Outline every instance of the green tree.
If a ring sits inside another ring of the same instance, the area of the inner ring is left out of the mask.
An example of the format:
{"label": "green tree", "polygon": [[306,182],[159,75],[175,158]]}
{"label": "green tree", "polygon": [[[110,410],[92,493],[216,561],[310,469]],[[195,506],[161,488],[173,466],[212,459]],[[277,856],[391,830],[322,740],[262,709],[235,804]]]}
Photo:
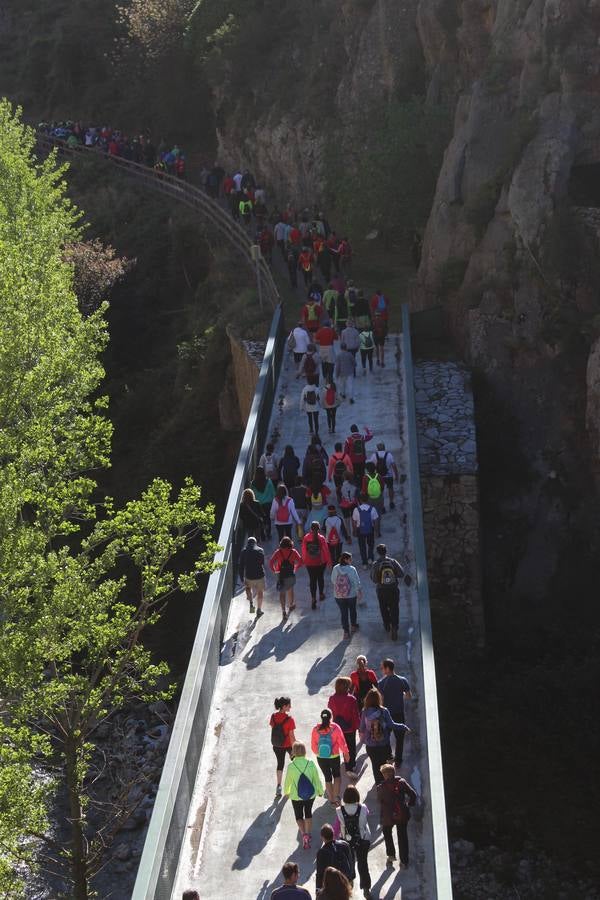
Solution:
{"label": "green tree", "polygon": [[[78,214],[66,198],[63,172],[53,157],[39,164],[33,156],[34,137],[4,100],[0,104],[0,485],[0,646],[0,763],[0,889],[5,897],[20,896],[19,863],[32,863],[35,837],[39,863],[65,879],[68,897],[87,900],[94,874],[105,860],[112,838],[132,809],[127,789],[109,803],[99,801],[94,789],[96,728],[135,698],[148,701],[168,696],[167,670],[142,644],[144,629],[157,622],[166,602],[179,591],[195,591],[197,574],[212,571],[215,546],[212,536],[214,508],[200,505],[200,489],[188,479],[175,498],[169,483],[155,479],[140,498],[115,511],[109,498],[99,498],[93,472],[110,464],[111,425],[102,413],[103,398],[93,400],[104,375],[99,358],[107,339],[103,304],[83,318],[73,286],[74,269],[64,254],[79,239]],[[69,840],[61,845],[46,834],[45,809],[50,796],[67,796]],[[184,569],[176,558],[188,547]]]}

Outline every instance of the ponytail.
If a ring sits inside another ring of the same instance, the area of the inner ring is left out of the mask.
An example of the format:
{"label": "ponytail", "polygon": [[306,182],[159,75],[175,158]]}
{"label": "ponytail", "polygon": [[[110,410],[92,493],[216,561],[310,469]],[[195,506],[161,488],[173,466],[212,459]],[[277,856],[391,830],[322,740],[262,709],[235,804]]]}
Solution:
{"label": "ponytail", "polygon": [[325,709],[320,713],[321,720],[321,724],[319,727],[320,730],[324,730],[328,729],[331,723],[332,718],[332,714],[329,709]]}
{"label": "ponytail", "polygon": [[274,705],[276,710],[281,710],[285,706],[291,705],[291,699],[288,697],[282,697],[284,696],[274,699]]}

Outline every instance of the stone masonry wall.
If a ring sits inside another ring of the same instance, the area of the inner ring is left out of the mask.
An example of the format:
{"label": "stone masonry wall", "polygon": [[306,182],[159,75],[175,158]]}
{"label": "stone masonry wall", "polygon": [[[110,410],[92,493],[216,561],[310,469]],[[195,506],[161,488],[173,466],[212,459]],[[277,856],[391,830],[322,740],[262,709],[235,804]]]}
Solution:
{"label": "stone masonry wall", "polygon": [[231,362],[227,372],[226,380],[219,398],[219,413],[221,428],[234,431],[245,428],[252,405],[257,385],[265,347],[263,342],[241,340],[228,328],[228,334],[231,352]]}
{"label": "stone masonry wall", "polygon": [[431,362],[419,362],[415,367],[415,392],[424,524],[431,601],[437,625],[444,633],[464,636],[464,649],[482,646],[484,638],[482,602],[477,447],[470,373],[463,365],[453,362]]}

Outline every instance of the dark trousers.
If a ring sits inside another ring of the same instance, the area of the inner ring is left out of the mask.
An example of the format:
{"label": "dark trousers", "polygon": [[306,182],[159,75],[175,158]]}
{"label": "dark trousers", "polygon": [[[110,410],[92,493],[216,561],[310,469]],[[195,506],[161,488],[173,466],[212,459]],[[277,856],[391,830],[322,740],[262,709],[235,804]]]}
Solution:
{"label": "dark trousers", "polygon": [[284,537],[292,537],[292,525],[291,523],[288,525],[284,525],[276,524],[277,531],[278,535],[278,542]]}
{"label": "dark trousers", "polygon": [[317,587],[319,588],[320,596],[324,597],[325,590],[324,585],[324,577],[325,565],[311,565],[306,567],[309,578],[310,591],[312,599],[316,599]]}
{"label": "dark trousers", "polygon": [[328,544],[329,549],[332,561],[332,566],[336,565],[339,561],[341,555],[342,549],[342,545],[341,541],[336,544]]}
{"label": "dark trousers", "polygon": [[307,412],[310,433],[318,433],[319,419],[319,415],[318,410],[314,412]]}
{"label": "dark trousers", "polygon": [[403,756],[403,752],[404,740],[406,732],[400,729],[394,729],[395,741],[395,751],[394,756],[395,764],[399,766],[402,764]]}
{"label": "dark trousers", "polygon": [[368,561],[374,559],[374,533],[372,532],[366,535],[358,534],[358,541],[361,558],[363,565],[367,565]]}
{"label": "dark trousers", "polygon": [[354,771],[356,763],[356,730],[351,732],[344,732],[344,736],[348,747],[349,759],[345,766],[347,772]]}
{"label": "dark trousers", "polygon": [[349,627],[350,623],[353,625],[357,625],[357,616],[356,603],[357,597],[351,598],[336,598],[336,602],[340,610],[342,627],[345,632],[349,632],[350,628]]}
{"label": "dark trousers", "polygon": [[367,840],[362,840],[359,846],[354,849],[354,853],[359,876],[359,881],[360,889],[364,891],[371,888],[371,878],[368,865],[368,855],[370,848],[370,842]]}
{"label": "dark trousers", "polygon": [[382,746],[378,746],[366,747],[367,753],[371,761],[372,765],[375,782],[377,784],[383,783],[384,778],[380,771],[380,767],[390,759],[391,755],[391,748],[389,743]]}
{"label": "dark trousers", "polygon": [[[407,832],[407,823],[399,823],[395,825],[397,832],[399,856],[400,862],[406,865],[409,861],[409,848]],[[387,855],[395,858],[396,854],[393,836],[393,826],[387,826],[382,828]]]}
{"label": "dark trousers", "polygon": [[331,408],[326,408],[328,426],[332,431],[335,430],[337,407],[333,407]]}
{"label": "dark trousers", "polygon": [[366,370],[366,365],[368,359],[369,369],[372,373],[373,367],[373,349],[367,350],[360,349],[360,353],[362,366],[363,370]]}
{"label": "dark trousers", "polygon": [[322,363],[322,373],[326,383],[333,380],[334,370],[334,362],[324,361]]}
{"label": "dark trousers", "polygon": [[264,523],[264,528],[265,534],[267,539],[270,539],[272,531],[272,524],[270,516],[271,507],[271,503],[261,504]]}
{"label": "dark trousers", "polygon": [[391,585],[389,586],[377,586],[377,595],[382,619],[384,626],[388,631],[390,627],[397,629],[399,624],[399,589],[397,585]]}
{"label": "dark trousers", "polygon": [[359,462],[352,461],[354,475],[354,479],[355,483],[360,489],[365,470],[365,461]]}

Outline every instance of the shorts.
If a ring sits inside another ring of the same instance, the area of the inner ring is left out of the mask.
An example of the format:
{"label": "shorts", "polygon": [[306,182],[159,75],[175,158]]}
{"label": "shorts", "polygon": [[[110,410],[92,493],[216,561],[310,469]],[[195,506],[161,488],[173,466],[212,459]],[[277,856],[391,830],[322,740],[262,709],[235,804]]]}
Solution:
{"label": "shorts", "polygon": [[296,580],[296,575],[291,576],[283,579],[278,578],[277,583],[277,590],[280,592],[284,592],[290,590],[295,586]]}
{"label": "shorts", "polygon": [[287,753],[291,757],[291,747],[277,747],[273,746],[273,752],[275,753],[277,761],[277,771],[283,771],[285,762],[285,757]]}
{"label": "shorts", "polygon": [[245,579],[245,586],[251,590],[261,591],[265,591],[265,581],[264,577],[259,579]]}
{"label": "shorts", "polygon": [[312,819],[312,809],[314,801],[314,798],[309,800],[292,800],[292,804],[296,820],[308,819]]}
{"label": "shorts", "polygon": [[317,757],[317,762],[323,773],[324,777],[326,783],[331,783],[335,778],[339,778],[341,775],[341,761],[339,756],[335,756],[333,757],[325,758]]}

